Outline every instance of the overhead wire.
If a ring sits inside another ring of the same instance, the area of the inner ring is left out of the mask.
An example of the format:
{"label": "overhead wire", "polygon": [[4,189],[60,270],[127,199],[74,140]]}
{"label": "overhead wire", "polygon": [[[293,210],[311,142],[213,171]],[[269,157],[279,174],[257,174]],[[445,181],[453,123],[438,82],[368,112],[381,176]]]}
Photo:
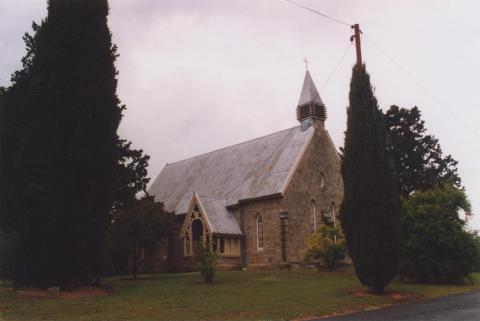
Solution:
{"label": "overhead wire", "polygon": [[352,47],[352,43],[351,41],[341,57],[332,71],[324,83],[321,87],[320,90],[323,90],[329,82],[336,72],[340,66],[344,59],[347,54],[351,48]]}
{"label": "overhead wire", "polygon": [[[439,99],[425,86],[415,77],[396,60],[391,57],[381,46],[370,37],[362,31],[362,35],[393,64],[401,71],[412,81],[428,94],[436,103],[446,110],[458,120],[466,125],[471,131],[477,135],[480,135],[480,133],[468,123],[462,119],[445,104]],[[346,22],[323,13],[308,7],[296,2],[289,0],[283,0],[289,3],[319,15],[332,21],[336,22],[340,24],[345,25],[352,27],[353,25]],[[322,90],[336,71],[343,60],[346,54],[351,46],[351,42],[346,51],[335,68],[333,72],[329,77],[326,82],[322,87]]]}
{"label": "overhead wire", "polygon": [[461,118],[450,108],[445,104],[438,98],[424,85],[396,60],[385,50],[375,41],[369,36],[367,34],[363,33],[364,38],[366,39],[381,53],[406,76],[413,82],[423,90],[431,99],[441,107],[447,111],[454,117],[459,121],[465,124],[471,131],[477,135],[480,135],[480,133],[467,122]]}
{"label": "overhead wire", "polygon": [[317,14],[323,16],[323,17],[331,20],[338,23],[349,26],[349,27],[353,24],[350,24],[341,20],[330,16],[326,14],[322,13],[318,11],[305,6],[296,2],[289,0],[283,0],[285,1],[299,7]]}

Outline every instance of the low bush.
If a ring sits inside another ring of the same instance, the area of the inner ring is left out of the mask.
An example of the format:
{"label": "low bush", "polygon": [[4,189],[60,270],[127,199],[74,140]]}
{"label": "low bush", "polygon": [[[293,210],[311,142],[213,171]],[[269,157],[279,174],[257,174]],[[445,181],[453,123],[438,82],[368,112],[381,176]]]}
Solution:
{"label": "low bush", "polygon": [[308,263],[318,262],[328,270],[331,271],[335,270],[338,266],[346,257],[346,251],[345,240],[343,234],[338,226],[334,228],[323,224],[321,224],[315,234],[310,236],[307,241],[307,251],[305,257],[305,261]]}
{"label": "low bush", "polygon": [[199,271],[205,282],[205,283],[209,284],[213,283],[213,278],[217,268],[218,262],[218,254],[211,250],[210,243],[208,240],[204,243],[202,242],[198,242],[195,247],[195,257]]}
{"label": "low bush", "polygon": [[[404,201],[402,219],[403,238],[402,245],[402,256],[399,273],[401,277],[422,283],[454,283],[471,278],[471,273],[477,268],[480,261],[480,254],[476,234],[468,230],[466,226],[470,211],[470,205],[464,192],[451,186],[441,186],[431,190],[415,193]],[[465,219],[458,216],[461,209],[467,214]]]}

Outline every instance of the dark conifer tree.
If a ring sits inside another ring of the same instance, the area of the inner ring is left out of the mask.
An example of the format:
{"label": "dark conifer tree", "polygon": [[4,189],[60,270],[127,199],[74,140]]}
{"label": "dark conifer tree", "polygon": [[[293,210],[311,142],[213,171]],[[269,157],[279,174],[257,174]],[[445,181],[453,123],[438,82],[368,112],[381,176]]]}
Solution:
{"label": "dark conifer tree", "polygon": [[348,249],[354,265],[356,274],[362,284],[366,286],[375,293],[382,293],[384,289],[395,276],[399,265],[400,242],[399,201],[385,147],[386,136],[383,116],[379,108],[370,83],[370,78],[364,65],[356,65],[353,70],[350,86],[347,126],[342,167],[342,172],[344,183],[344,199],[341,209],[341,219],[347,242]]}
{"label": "dark conifer tree", "polygon": [[7,202],[15,205],[15,218],[10,220],[19,234],[20,256],[16,257],[14,279],[17,284],[46,286],[57,285],[65,288],[78,284],[95,282],[101,274],[101,247],[112,204],[114,187],[113,172],[116,161],[117,128],[121,117],[121,110],[116,93],[117,79],[114,63],[117,56],[107,24],[108,4],[106,0],[49,0],[48,5],[48,16],[35,30],[27,63],[12,86],[25,86],[29,89],[20,101],[11,102],[8,92],[6,100],[20,110],[24,129],[15,153],[15,166],[11,169],[16,182],[9,187],[15,200]]}
{"label": "dark conifer tree", "polygon": [[394,105],[386,111],[385,115],[387,131],[387,152],[393,163],[393,168],[397,183],[397,189],[403,197],[407,198],[413,193],[417,191],[424,191],[430,189],[442,184],[452,184],[458,188],[461,188],[461,180],[458,174],[457,166],[458,162],[449,155],[444,155],[437,138],[432,135],[427,133],[425,126],[425,122],[421,117],[421,112],[416,106],[411,109],[400,108]]}

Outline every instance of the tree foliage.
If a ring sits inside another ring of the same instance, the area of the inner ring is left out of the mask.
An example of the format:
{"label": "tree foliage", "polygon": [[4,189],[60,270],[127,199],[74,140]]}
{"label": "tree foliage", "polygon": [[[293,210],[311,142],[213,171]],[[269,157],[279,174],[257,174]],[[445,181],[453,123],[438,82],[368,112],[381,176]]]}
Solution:
{"label": "tree foliage", "polygon": [[197,265],[198,270],[203,278],[205,283],[212,284],[213,282],[214,275],[216,271],[218,263],[218,254],[211,249],[209,239],[204,243],[201,241],[195,244],[195,258]]}
{"label": "tree foliage", "polygon": [[346,248],[345,239],[340,227],[339,226],[333,227],[323,224],[321,224],[316,233],[310,236],[307,240],[307,251],[305,257],[306,262],[310,262],[319,260],[323,266],[325,266],[327,270],[332,271],[336,269],[341,261],[345,259],[346,253]]}
{"label": "tree foliage", "polygon": [[460,209],[470,214],[470,205],[464,192],[452,186],[442,185],[430,190],[415,193],[409,198],[403,201],[404,213],[402,217],[402,225],[404,238],[402,246],[402,261],[400,267],[400,275],[406,278],[423,283],[446,283],[457,282],[469,277],[476,267],[480,259],[480,255],[474,234],[466,230],[466,220],[459,216]]}
{"label": "tree foliage", "polygon": [[457,162],[449,155],[444,156],[438,141],[433,135],[427,134],[424,120],[421,119],[421,111],[416,107],[410,109],[400,108],[394,105],[385,113],[385,117],[387,130],[387,148],[388,154],[393,162],[393,167],[397,182],[397,189],[405,198],[414,192],[430,189],[439,184],[444,183],[449,183],[453,184],[457,187],[461,187],[461,181],[457,171]]}
{"label": "tree foliage", "polygon": [[112,222],[109,228],[109,235],[110,247],[108,253],[110,262],[117,260],[128,260],[132,275],[135,279],[138,270],[145,262],[146,253],[153,251],[160,241],[167,240],[173,223],[173,214],[165,211],[163,203],[156,202],[153,196],[147,194],[140,199],[133,202],[132,206],[114,213]]}
{"label": "tree foliage", "polygon": [[342,174],[344,182],[344,200],[341,207],[341,220],[347,242],[348,249],[354,265],[356,274],[362,284],[367,286],[376,293],[380,293],[396,275],[399,262],[400,242],[399,203],[392,172],[387,157],[385,144],[386,138],[384,119],[372,90],[370,78],[364,66],[356,65],[353,70],[350,88],[347,127],[342,167]]}
{"label": "tree foliage", "polygon": [[146,187],[150,179],[147,176],[147,169],[150,156],[145,154],[142,149],[132,149],[132,143],[126,140],[118,138],[116,146],[116,162],[114,170],[114,192],[113,197],[112,212],[116,212],[121,210],[130,208],[136,202],[138,193],[146,193]]}
{"label": "tree foliage", "polygon": [[2,95],[2,170],[1,217],[2,229],[18,232],[19,255],[15,257],[15,266],[12,277],[17,284],[46,286],[57,285],[66,288],[79,283],[92,283],[98,281],[101,270],[101,247],[113,199],[117,136],[116,132],[121,116],[121,108],[116,93],[117,71],[114,65],[117,55],[107,24],[108,5],[106,0],[86,1],[71,1],[49,0],[48,5],[48,16],[40,25],[33,24],[34,36],[26,35],[27,55],[22,59],[23,68],[12,75],[12,84]]}

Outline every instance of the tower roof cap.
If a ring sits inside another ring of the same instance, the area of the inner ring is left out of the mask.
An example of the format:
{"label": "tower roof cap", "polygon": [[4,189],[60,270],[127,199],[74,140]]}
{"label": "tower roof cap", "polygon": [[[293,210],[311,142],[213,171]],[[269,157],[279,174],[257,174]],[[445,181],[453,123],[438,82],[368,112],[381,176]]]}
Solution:
{"label": "tower roof cap", "polygon": [[314,83],[312,79],[308,70],[307,69],[305,76],[301,93],[299,101],[298,106],[301,106],[306,104],[315,103],[324,106],[324,104]]}

